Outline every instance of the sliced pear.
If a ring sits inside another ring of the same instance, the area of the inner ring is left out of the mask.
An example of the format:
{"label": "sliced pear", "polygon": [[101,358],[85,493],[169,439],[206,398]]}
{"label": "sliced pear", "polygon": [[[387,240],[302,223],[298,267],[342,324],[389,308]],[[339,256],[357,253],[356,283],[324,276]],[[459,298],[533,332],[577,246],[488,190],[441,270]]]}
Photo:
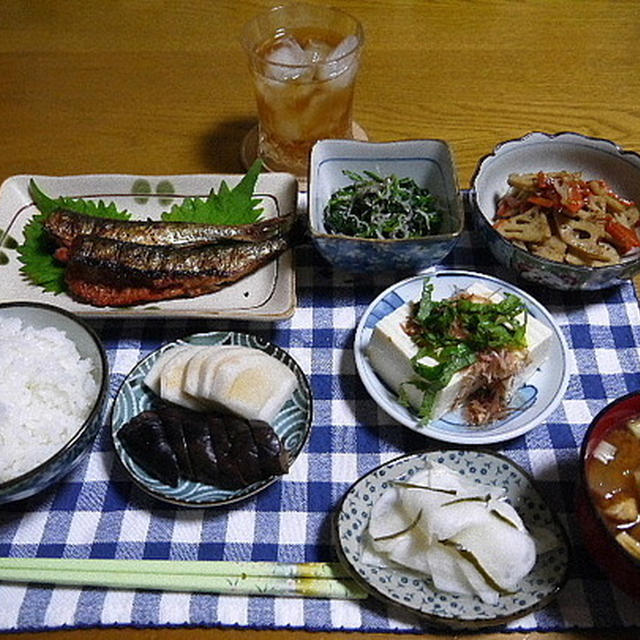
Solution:
{"label": "sliced pear", "polygon": [[371,537],[367,533],[361,537],[360,556],[360,562],[369,566],[384,567],[390,567],[391,563],[388,558],[386,553],[375,546]]}
{"label": "sliced pear", "polygon": [[459,568],[466,578],[474,593],[486,603],[493,605],[497,604],[502,591],[489,584],[482,573],[470,562],[458,554],[458,560]]}
{"label": "sliced pear", "polygon": [[409,533],[400,536],[393,541],[388,554],[388,558],[393,562],[407,567],[413,571],[425,574],[428,574],[430,570],[427,553],[431,546],[428,540],[420,534],[420,529],[415,527]]}
{"label": "sliced pear", "polygon": [[433,543],[426,553],[430,575],[436,589],[459,595],[467,596],[474,595],[474,590],[465,575],[461,567],[461,559],[454,549],[449,548],[440,543]]}
{"label": "sliced pear", "polygon": [[388,539],[405,530],[411,525],[412,520],[401,507],[397,489],[392,486],[381,494],[379,498],[375,503],[372,509],[368,528],[369,534],[374,540],[381,540]]}
{"label": "sliced pear", "polygon": [[421,511],[423,515],[420,523],[423,533],[432,541],[452,536],[461,528],[486,516],[486,507],[489,500],[503,491],[468,480],[461,474],[441,464],[431,464],[407,480],[397,484],[403,509],[412,519]]}
{"label": "sliced pear", "polygon": [[503,519],[508,524],[520,531],[526,531],[526,528],[520,516],[514,507],[504,500],[492,500],[488,506],[489,510],[493,513],[493,515]]}
{"label": "sliced pear", "polygon": [[533,569],[536,558],[536,542],[527,530],[517,510],[505,500],[506,490],[476,482],[442,464],[430,464],[413,475],[394,480],[373,506],[367,535],[363,537],[362,557],[377,566],[399,564],[431,577],[437,589],[463,595],[475,595],[487,603],[496,604],[500,595],[517,591],[519,582]]}
{"label": "sliced pear", "polygon": [[431,487],[435,488],[455,490],[458,496],[484,496],[489,495],[493,498],[498,498],[505,495],[506,491],[505,488],[479,483],[466,477],[461,473],[452,469],[441,463],[431,463],[426,469],[418,474],[415,474],[414,479],[423,477]]}
{"label": "sliced pear", "polygon": [[500,593],[506,594],[510,592],[501,586],[493,577],[477,557],[474,552],[470,550],[462,544],[451,539],[442,541],[442,544],[453,551],[459,556],[461,565],[465,567],[466,572],[469,564],[475,571],[480,577],[484,586]]}
{"label": "sliced pear", "polygon": [[397,480],[393,482],[394,486],[404,489],[414,489],[441,494],[454,498],[457,494],[457,489],[447,489],[428,486],[419,481],[413,481],[409,480],[407,481]]}
{"label": "sliced pear", "polygon": [[476,501],[476,498],[464,498],[459,501],[453,502],[446,502],[441,505],[436,514],[433,514],[430,524],[430,529],[434,538],[441,540],[453,537],[464,528],[474,525],[482,525],[490,515],[488,509],[488,503],[483,500]]}

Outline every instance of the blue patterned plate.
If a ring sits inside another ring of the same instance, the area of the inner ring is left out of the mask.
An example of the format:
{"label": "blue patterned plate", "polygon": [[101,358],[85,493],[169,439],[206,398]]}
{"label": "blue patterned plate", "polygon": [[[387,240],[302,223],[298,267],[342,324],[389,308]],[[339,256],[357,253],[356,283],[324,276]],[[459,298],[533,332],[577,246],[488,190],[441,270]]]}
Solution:
{"label": "blue patterned plate", "polygon": [[116,435],[120,428],[136,415],[153,407],[159,400],[143,383],[144,378],[160,355],[166,351],[180,345],[240,345],[259,349],[283,362],[296,374],[298,385],[291,399],[287,401],[271,425],[281,440],[288,455],[290,467],[303,449],[309,434],[312,415],[312,400],[311,391],[305,375],[292,357],[276,345],[264,342],[252,335],[233,332],[210,332],[193,335],[165,345],[149,355],[135,366],[123,383],[114,401],[111,418],[112,439],[117,453],[126,470],[137,485],[156,498],[180,506],[203,508],[226,505],[253,496],[277,480],[278,475],[237,490],[231,490],[182,479],[176,488],[169,486],[151,477],[132,460]]}
{"label": "blue patterned plate", "polygon": [[[528,614],[548,604],[557,594],[565,582],[569,563],[570,546],[567,534],[526,472],[502,455],[482,450],[452,450],[429,451],[400,457],[378,467],[356,482],[345,495],[337,513],[336,522],[338,551],[342,561],[362,586],[374,596],[424,617],[434,624],[457,628],[476,628],[500,625]],[[437,590],[430,579],[400,566],[389,568],[367,564],[361,560],[363,535],[367,529],[373,505],[394,479],[407,480],[429,462],[443,464],[469,478],[484,484],[505,488],[507,501],[517,509],[524,523],[539,546],[547,551],[538,554],[535,566],[522,582],[521,587],[516,593],[500,596],[497,604],[486,604],[479,597],[454,595]]]}
{"label": "blue patterned plate", "polygon": [[[501,442],[522,435],[537,426],[551,414],[562,400],[567,387],[569,376],[567,348],[562,332],[551,315],[537,300],[513,285],[488,275],[458,270],[440,270],[406,279],[386,289],[371,303],[359,322],[354,341],[354,352],[357,369],[364,386],[377,404],[389,415],[404,425],[427,436],[444,442],[473,445]],[[551,343],[548,357],[519,390],[515,392],[510,404],[510,411],[507,416],[488,425],[477,426],[467,422],[460,411],[452,411],[438,419],[423,425],[415,412],[399,403],[397,395],[382,382],[368,361],[366,350],[374,327],[378,321],[408,301],[420,299],[424,279],[428,277],[434,286],[433,298],[437,300],[449,297],[475,284],[481,284],[493,291],[508,292],[518,296],[525,304],[529,314],[551,329]]]}

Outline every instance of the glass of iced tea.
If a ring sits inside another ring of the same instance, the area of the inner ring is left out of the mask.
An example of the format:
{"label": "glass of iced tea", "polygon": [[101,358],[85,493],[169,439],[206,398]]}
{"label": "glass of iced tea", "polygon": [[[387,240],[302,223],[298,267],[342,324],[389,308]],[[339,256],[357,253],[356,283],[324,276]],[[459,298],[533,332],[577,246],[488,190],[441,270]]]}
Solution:
{"label": "glass of iced tea", "polygon": [[274,8],[253,18],[244,28],[241,41],[249,56],[249,63],[254,82],[259,122],[257,154],[269,169],[276,171],[287,171],[302,177],[307,175],[310,149],[317,140],[327,138],[352,138],[352,113],[354,88],[364,37],[362,27],[356,19],[339,9],[307,4],[292,4]]}

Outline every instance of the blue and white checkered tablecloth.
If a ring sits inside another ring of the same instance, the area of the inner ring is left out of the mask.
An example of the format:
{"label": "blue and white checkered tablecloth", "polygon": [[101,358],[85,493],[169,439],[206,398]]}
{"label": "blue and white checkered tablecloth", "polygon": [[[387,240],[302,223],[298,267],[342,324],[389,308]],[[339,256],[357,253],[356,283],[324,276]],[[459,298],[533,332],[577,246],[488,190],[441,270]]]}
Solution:
{"label": "blue and white checkered tablecloth", "polygon": [[[250,500],[222,509],[188,510],[172,507],[147,497],[131,483],[115,458],[106,422],[85,463],[53,489],[26,501],[0,507],[0,556],[327,561],[337,559],[332,545],[332,513],[351,484],[377,465],[405,453],[418,451],[436,444],[390,420],[370,399],[355,371],[352,347],[356,322],[375,296],[398,278],[352,276],[333,271],[309,245],[296,250],[299,306],[292,319],[275,323],[209,320],[115,320],[93,321],[109,352],[112,399],[126,375],[143,356],[168,341],[197,332],[229,329],[253,333],[288,350],[309,377],[314,397],[314,418],[309,442],[287,476]],[[552,508],[557,511],[568,530],[574,547],[570,578],[557,600],[545,609],[508,625],[505,630],[546,630],[640,626],[640,608],[610,584],[588,559],[578,534],[573,503],[581,439],[592,417],[610,400],[640,387],[640,307],[631,283],[608,291],[567,294],[532,286],[524,287],[550,310],[561,327],[570,348],[571,378],[564,401],[548,420],[522,438],[494,447],[531,472]],[[368,632],[426,632],[430,628],[414,616],[404,615],[373,599],[354,601],[207,595],[0,584],[0,630],[43,630],[63,627],[140,626],[240,626],[249,628],[338,629]],[[471,269],[504,277],[487,252],[467,233],[442,267]]]}

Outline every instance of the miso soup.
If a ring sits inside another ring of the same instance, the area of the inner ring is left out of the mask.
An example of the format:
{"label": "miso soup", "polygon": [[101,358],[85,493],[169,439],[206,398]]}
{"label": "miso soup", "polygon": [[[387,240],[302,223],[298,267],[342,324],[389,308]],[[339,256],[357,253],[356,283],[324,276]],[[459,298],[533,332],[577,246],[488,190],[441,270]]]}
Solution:
{"label": "miso soup", "polygon": [[606,525],[623,547],[640,559],[640,415],[625,420],[608,431],[602,440],[593,449],[586,460],[586,478],[594,503]]}

